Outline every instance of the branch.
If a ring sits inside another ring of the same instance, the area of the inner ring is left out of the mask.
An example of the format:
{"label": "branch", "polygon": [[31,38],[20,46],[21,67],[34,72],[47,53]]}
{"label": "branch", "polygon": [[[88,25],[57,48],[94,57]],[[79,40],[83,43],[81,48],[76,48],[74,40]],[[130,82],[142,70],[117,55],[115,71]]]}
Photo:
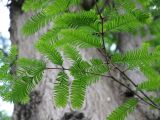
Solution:
{"label": "branch", "polygon": [[[114,65],[117,70],[125,77],[127,78],[125,79],[128,79],[132,84],[133,85],[137,88],[139,86],[131,80],[125,73],[125,72],[120,70],[119,68]],[[156,106],[157,106],[157,103],[156,105],[154,101],[151,100],[153,99],[151,99],[140,89],[138,89],[139,92],[145,96],[143,97],[146,97],[150,102]]]}
{"label": "branch", "polygon": [[[124,75],[122,76],[125,80],[126,79],[137,89],[138,86],[126,75],[124,71],[121,70],[116,66],[112,63],[110,61],[112,60],[107,56],[107,55],[103,53],[103,50],[102,52],[99,48],[98,51],[102,54],[106,61],[107,59],[109,62],[107,62],[108,67],[109,66],[111,65],[115,68],[113,69],[117,69],[120,73],[120,74]],[[140,89],[137,90],[154,105],[151,106],[155,105],[153,106],[157,106],[155,108],[159,107],[158,106],[155,102],[148,97],[146,93],[145,93]]]}
{"label": "branch", "polygon": [[96,8],[98,13],[101,20],[101,25],[102,29],[101,27],[101,33],[103,46],[103,50],[107,51],[106,50],[104,38],[104,18],[101,13],[97,4],[96,2]]}
{"label": "branch", "polygon": [[[106,56],[108,55],[106,50],[104,38],[104,17],[103,17],[101,12],[100,11],[99,7],[98,6],[96,2],[96,8],[98,13],[101,20],[101,24],[102,30],[101,28],[102,32],[101,30],[102,36],[101,34],[102,38],[102,44],[103,42],[102,46],[103,50],[102,52],[99,48],[98,50],[104,57],[109,67],[111,65],[121,73],[124,77],[123,78],[125,77],[136,89],[138,86],[124,73],[126,72],[122,71],[116,66],[112,63],[109,61],[111,61],[110,57]],[[158,106],[155,102],[148,97],[147,94],[146,94],[140,89],[137,90],[146,98],[152,103],[150,104],[154,104],[151,106],[155,106],[157,109]]]}
{"label": "branch", "polygon": [[157,105],[154,105],[154,104],[147,101],[134,91],[126,85],[117,80],[115,77],[111,76],[110,76],[113,80],[121,85],[126,88],[131,92],[135,94],[133,95],[135,95],[145,103],[149,105],[158,109],[159,111],[160,109]]}
{"label": "branch", "polygon": [[[87,73],[99,76],[103,77],[110,78],[114,81],[121,85],[122,86],[126,88],[131,92],[134,93],[135,97],[136,96],[145,103],[150,105],[151,106],[156,108],[160,110],[160,108],[159,108],[155,105],[150,103],[150,102],[147,101],[134,91],[126,85],[120,81],[118,80],[114,77],[110,75],[108,76],[109,75],[104,75],[90,72],[84,72]],[[47,70],[51,69],[52,70],[65,70],[69,71],[71,69],[65,68],[46,68]]]}
{"label": "branch", "polygon": [[71,69],[67,69],[63,67],[61,68],[50,68],[46,67],[45,69],[50,70],[48,69],[52,69],[53,71],[53,69],[58,70],[69,70]]}
{"label": "branch", "polygon": [[[101,38],[102,39],[102,49],[106,55],[108,54],[106,50],[105,41],[104,39],[105,32],[104,32],[104,18],[101,12],[101,13],[99,8],[97,4],[97,1],[95,5],[96,5],[96,8],[99,15],[101,21],[101,36],[102,38]],[[108,57],[105,58],[108,64],[109,64],[109,61],[110,61]],[[96,0],[95,0],[96,1]]]}

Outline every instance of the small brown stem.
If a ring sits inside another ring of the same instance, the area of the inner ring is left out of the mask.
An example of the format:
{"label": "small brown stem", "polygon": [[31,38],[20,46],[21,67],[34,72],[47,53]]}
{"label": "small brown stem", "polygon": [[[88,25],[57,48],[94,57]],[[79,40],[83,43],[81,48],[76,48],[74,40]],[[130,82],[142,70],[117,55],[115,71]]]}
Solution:
{"label": "small brown stem", "polygon": [[[130,91],[134,93],[137,97],[145,103],[150,105],[160,110],[160,108],[159,108],[155,105],[150,103],[143,98],[138,94],[135,92],[130,88],[126,85],[118,80],[114,77],[109,75],[104,75],[96,73],[88,72],[84,72],[87,73],[99,76],[113,79],[113,81],[114,81],[126,88]],[[45,69],[58,70],[69,70],[71,69],[65,68],[47,68]]]}
{"label": "small brown stem", "polygon": [[69,70],[71,69],[61,68],[47,68],[49,67],[45,68],[47,70],[52,69],[50,70],[55,70],[53,69],[58,70]]}
{"label": "small brown stem", "polygon": [[[105,45],[104,36],[104,17],[103,17],[101,12],[100,11],[99,6],[98,8],[97,2],[96,4],[96,8],[98,13],[101,20],[101,24],[102,30],[101,28],[102,38],[102,50],[104,51],[101,51],[101,49],[98,49],[98,50],[104,57],[106,61],[108,66],[112,65],[112,66],[120,72],[124,77],[123,78],[125,77],[137,90],[138,86],[125,74],[126,73],[122,71],[116,66],[112,63],[111,64],[111,60],[108,56]],[[138,89],[139,92],[146,98],[152,103],[150,104],[154,104],[152,106],[156,107],[157,108],[158,108],[156,103],[149,98],[142,90]],[[96,2],[96,0],[94,1]],[[148,102],[147,100],[146,102]]]}

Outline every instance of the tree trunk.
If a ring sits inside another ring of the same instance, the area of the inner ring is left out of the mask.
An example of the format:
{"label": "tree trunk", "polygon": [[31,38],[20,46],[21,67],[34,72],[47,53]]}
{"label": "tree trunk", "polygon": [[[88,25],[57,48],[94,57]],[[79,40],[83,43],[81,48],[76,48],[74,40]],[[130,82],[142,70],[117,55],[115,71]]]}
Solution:
{"label": "tree trunk", "polygon": [[[124,95],[125,90],[109,79],[103,78],[98,82],[87,89],[86,99],[83,107],[81,111],[75,112],[71,111],[69,105],[64,109],[59,109],[54,106],[53,95],[53,84],[55,80],[58,71],[53,71],[49,70],[45,71],[43,79],[35,89],[30,95],[30,102],[24,105],[20,104],[15,104],[14,108],[14,112],[12,118],[14,120],[71,120],[73,119],[63,119],[61,118],[65,115],[66,116],[70,113],[65,112],[71,112],[76,116],[84,114],[86,118],[80,119],[74,119],[75,120],[105,120],[107,115],[113,111],[117,106],[128,98]],[[17,44],[19,51],[19,55],[18,53],[19,58],[23,57],[41,59],[45,58],[39,54],[34,48],[34,44],[41,34],[47,31],[47,27],[38,32],[34,35],[29,37],[24,37],[21,33],[21,28],[29,17],[32,16],[32,13],[24,13],[21,10],[21,6],[23,3],[23,1],[15,2],[17,1],[12,0],[12,3],[10,7],[11,27],[10,26],[11,39],[12,43]],[[129,116],[128,120],[150,120],[148,114],[144,114],[143,105],[139,105],[137,109],[133,114]],[[95,49],[89,49],[81,52],[87,60],[93,57],[102,57]],[[134,45],[129,43],[132,41],[128,41],[124,44],[121,38],[120,39],[119,49],[126,52],[126,48],[130,44],[134,49]],[[114,76],[121,78],[118,73],[114,72]],[[139,47],[139,42],[134,41],[138,39],[132,39]],[[47,66],[54,66],[48,62]],[[119,37],[125,37],[126,35],[124,34]],[[152,120],[156,120],[153,116]],[[134,73],[135,75],[140,74],[138,73]],[[124,40],[129,38],[127,36]],[[138,78],[141,79],[142,75]]]}

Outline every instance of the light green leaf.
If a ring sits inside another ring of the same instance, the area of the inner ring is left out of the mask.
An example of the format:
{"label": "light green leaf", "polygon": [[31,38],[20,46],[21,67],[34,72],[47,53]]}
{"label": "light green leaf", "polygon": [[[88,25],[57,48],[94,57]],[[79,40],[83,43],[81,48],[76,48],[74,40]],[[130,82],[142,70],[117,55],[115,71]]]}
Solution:
{"label": "light green leaf", "polygon": [[54,97],[55,103],[57,107],[65,107],[67,105],[69,94],[69,83],[68,79],[69,79],[66,73],[62,72],[60,72],[57,77],[54,87]]}

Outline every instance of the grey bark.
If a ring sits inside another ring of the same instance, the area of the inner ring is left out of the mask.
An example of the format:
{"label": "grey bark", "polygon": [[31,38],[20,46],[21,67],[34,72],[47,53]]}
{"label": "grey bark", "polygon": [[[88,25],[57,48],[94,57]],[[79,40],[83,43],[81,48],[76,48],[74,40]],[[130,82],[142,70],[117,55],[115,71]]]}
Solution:
{"label": "grey bark", "polygon": [[[24,105],[20,104],[15,104],[14,111],[12,119],[15,120],[65,120],[64,117],[71,113],[74,115],[68,120],[78,120],[76,116],[82,113],[85,117],[80,118],[79,120],[105,120],[107,115],[108,115],[120,104],[125,100],[128,99],[124,94],[125,90],[120,86],[109,79],[103,78],[98,82],[87,89],[86,98],[84,105],[81,111],[75,112],[71,111],[69,102],[67,107],[63,109],[59,109],[55,107],[53,99],[53,84],[55,80],[58,71],[49,70],[45,71],[43,79],[31,94],[30,96],[31,98],[29,103]],[[29,17],[32,16],[32,13],[23,13],[19,7],[15,5],[11,5],[11,26],[10,30],[12,43],[18,44],[19,54],[18,54],[19,58],[23,57],[41,59],[46,59],[34,49],[34,44],[41,34],[47,31],[48,27],[45,28],[36,33],[36,34],[29,37],[24,37],[21,32],[21,28]],[[139,104],[137,109],[133,114],[129,116],[128,120],[156,120],[154,116],[153,119],[150,119],[143,109],[144,105]],[[97,51],[96,49],[89,49],[80,51],[87,60],[94,57],[102,57]],[[134,47],[128,39],[127,35],[122,35],[119,37],[126,37],[123,40],[120,38],[119,50],[126,51],[126,47],[130,46],[134,48]],[[118,72],[114,70],[114,76],[120,79],[121,78]],[[48,62],[47,66],[51,67],[54,65]],[[135,42],[135,38],[132,40],[139,46],[140,43]],[[138,77],[129,76],[136,80]],[[133,73],[137,76],[137,73],[131,71],[131,75]],[[141,75],[138,79],[141,80]],[[122,41],[126,39],[128,41]],[[68,64],[66,61],[66,67]],[[152,113],[148,111],[149,114]]]}

